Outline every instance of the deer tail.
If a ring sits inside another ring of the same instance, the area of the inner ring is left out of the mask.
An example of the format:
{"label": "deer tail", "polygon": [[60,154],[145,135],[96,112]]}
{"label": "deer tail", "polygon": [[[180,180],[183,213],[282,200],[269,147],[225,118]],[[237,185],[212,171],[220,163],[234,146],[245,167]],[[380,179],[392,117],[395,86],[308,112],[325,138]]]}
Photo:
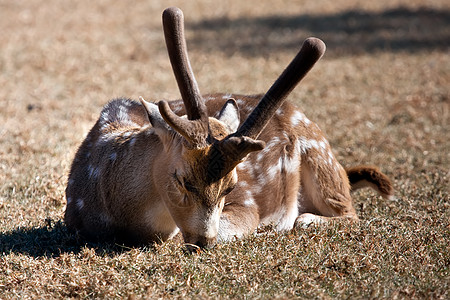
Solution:
{"label": "deer tail", "polygon": [[377,191],[383,198],[392,200],[395,199],[393,186],[389,178],[376,167],[372,166],[355,166],[357,167],[346,168],[347,175],[351,185],[351,189],[355,190],[366,187],[369,187]]}

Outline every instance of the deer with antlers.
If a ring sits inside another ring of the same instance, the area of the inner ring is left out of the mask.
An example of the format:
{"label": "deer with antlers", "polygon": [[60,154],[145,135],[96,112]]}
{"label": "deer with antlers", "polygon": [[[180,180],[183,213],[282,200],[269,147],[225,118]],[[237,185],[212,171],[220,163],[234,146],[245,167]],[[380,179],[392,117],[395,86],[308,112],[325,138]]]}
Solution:
{"label": "deer with antlers", "polygon": [[315,37],[305,40],[299,52],[264,96],[250,96],[221,94],[201,95],[188,59],[184,34],[183,14],[178,8],[168,8],[163,13],[163,26],[169,56],[182,99],[178,101],[151,103],[142,99],[138,102],[126,99],[113,100],[104,107],[99,118],[76,153],[71,169],[66,190],[67,206],[64,220],[68,227],[89,238],[100,239],[118,238],[128,242],[141,243],[170,239],[180,231],[189,249],[212,247],[215,243],[243,237],[254,232],[259,225],[272,224],[279,232],[304,224],[325,222],[338,218],[358,219],[350,195],[351,189],[370,186],[386,197],[392,196],[393,188],[388,178],[376,168],[364,166],[345,169],[338,163],[320,129],[297,108],[284,100],[325,52],[325,44]]}

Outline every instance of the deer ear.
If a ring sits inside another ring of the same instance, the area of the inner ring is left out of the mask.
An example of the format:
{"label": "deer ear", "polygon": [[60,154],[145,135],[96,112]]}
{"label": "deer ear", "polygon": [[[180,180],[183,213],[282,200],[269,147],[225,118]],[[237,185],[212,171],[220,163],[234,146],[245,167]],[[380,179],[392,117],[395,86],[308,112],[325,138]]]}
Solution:
{"label": "deer ear", "polygon": [[138,98],[145,109],[147,113],[147,115],[152,126],[156,129],[170,130],[171,128],[170,127],[165,121],[162,117],[159,110],[158,105],[146,101],[141,97]]}
{"label": "deer ear", "polygon": [[227,125],[233,133],[237,130],[240,124],[239,110],[236,101],[231,98],[227,100],[227,101],[222,108],[217,119]]}

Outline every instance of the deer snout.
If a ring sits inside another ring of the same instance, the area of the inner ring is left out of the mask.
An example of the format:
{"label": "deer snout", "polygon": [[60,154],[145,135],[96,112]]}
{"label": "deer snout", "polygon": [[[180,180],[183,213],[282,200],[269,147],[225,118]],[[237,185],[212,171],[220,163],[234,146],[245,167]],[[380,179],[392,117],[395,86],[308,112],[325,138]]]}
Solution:
{"label": "deer snout", "polygon": [[217,242],[217,238],[216,237],[210,238],[203,236],[197,236],[193,237],[192,234],[188,239],[185,235],[185,243],[186,247],[189,252],[195,252],[199,250],[206,250],[211,249],[215,246]]}

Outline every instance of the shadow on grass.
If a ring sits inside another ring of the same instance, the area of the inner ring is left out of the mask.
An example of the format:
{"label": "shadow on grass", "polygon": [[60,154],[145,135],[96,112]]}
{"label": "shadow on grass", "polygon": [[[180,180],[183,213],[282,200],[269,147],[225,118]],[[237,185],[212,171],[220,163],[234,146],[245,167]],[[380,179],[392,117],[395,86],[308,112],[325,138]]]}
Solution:
{"label": "shadow on grass", "polygon": [[[228,55],[239,53],[246,55],[266,55],[272,52],[297,50],[304,39],[309,36],[316,36],[324,40],[330,50],[328,55],[337,56],[344,56],[381,51],[406,51],[437,50],[446,51],[450,46],[450,11],[428,8],[412,9],[399,7],[394,9],[378,12],[368,12],[357,10],[331,15],[308,15],[302,14],[291,16],[278,15],[250,18],[229,19],[225,17],[206,20],[196,23],[188,23],[186,28],[195,32],[195,36],[189,39],[188,43],[190,48],[223,52]],[[302,10],[300,5],[297,10]]]}
{"label": "shadow on grass", "polygon": [[69,232],[63,222],[59,221],[55,223],[48,221],[48,225],[36,228],[20,228],[10,232],[0,233],[0,256],[12,253],[18,253],[28,255],[34,257],[57,257],[64,253],[80,253],[84,247],[89,247],[94,249],[98,255],[114,255],[128,251],[132,248],[112,242],[105,242],[97,243],[89,242],[76,235]]}

